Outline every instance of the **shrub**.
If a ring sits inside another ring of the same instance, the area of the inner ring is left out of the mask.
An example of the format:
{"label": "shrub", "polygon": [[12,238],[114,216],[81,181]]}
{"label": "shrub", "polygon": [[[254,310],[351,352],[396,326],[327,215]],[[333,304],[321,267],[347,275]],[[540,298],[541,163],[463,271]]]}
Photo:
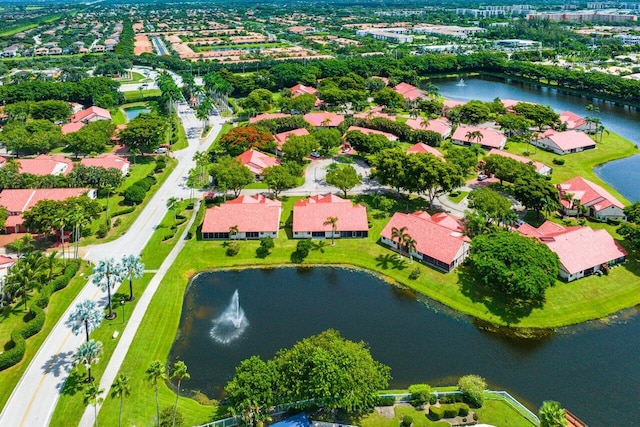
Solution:
{"label": "shrub", "polygon": [[142,203],[146,195],[146,190],[142,187],[136,184],[134,184],[127,188],[124,193],[124,199],[126,203],[133,204],[137,204]]}
{"label": "shrub", "polygon": [[122,223],[122,219],[121,218],[117,218],[114,222],[113,226],[115,227],[119,227]]}
{"label": "shrub", "polygon": [[558,165],[564,165],[565,163],[565,159],[559,158],[555,158],[551,161],[555,164]]}
{"label": "shrub", "polygon": [[458,408],[457,404],[448,404],[446,405],[441,405],[444,409],[444,418],[453,418],[457,416],[458,414]]}
{"label": "shrub", "polygon": [[403,427],[407,427],[411,426],[413,422],[413,418],[411,416],[407,415],[403,416],[401,424]]}
{"label": "shrub", "polygon": [[4,370],[20,362],[26,350],[26,342],[25,340],[16,328],[11,334],[11,340],[8,344],[12,347],[3,352],[0,356],[0,371]]}
{"label": "shrub", "polygon": [[227,247],[226,254],[228,256],[234,256],[238,254],[240,249],[240,246],[238,242],[230,242]]}
{"label": "shrub", "polygon": [[127,207],[123,209],[117,211],[112,214],[111,215],[112,218],[115,217],[133,212],[135,209],[135,207]]}
{"label": "shrub", "polygon": [[160,414],[160,427],[182,427],[184,424],[184,417],[180,410],[176,410],[175,423],[173,423],[173,407],[167,407],[163,408]]}
{"label": "shrub", "polygon": [[431,405],[435,405],[437,401],[437,396],[435,394],[431,394],[429,397],[429,404]]}
{"label": "shrub", "polygon": [[458,382],[458,388],[463,394],[465,402],[474,407],[482,407],[484,400],[484,391],[486,388],[486,383],[484,379],[477,375],[468,375],[460,378]]}
{"label": "shrub", "polygon": [[421,272],[419,267],[416,266],[411,272],[409,276],[409,279],[412,280],[417,280],[420,276]]}
{"label": "shrub", "polygon": [[108,227],[104,222],[103,224],[101,224],[96,232],[96,236],[101,239],[105,237],[106,237],[107,234],[109,230]]}
{"label": "shrub", "polygon": [[458,415],[464,417],[466,417],[469,413],[469,407],[467,404],[463,403],[458,403]]}
{"label": "shrub", "polygon": [[416,406],[424,405],[429,399],[431,391],[431,387],[427,384],[415,384],[410,386],[409,386],[408,390],[411,394],[412,404]]}
{"label": "shrub", "polygon": [[303,239],[298,241],[295,252],[291,256],[292,261],[298,263],[302,262],[308,255],[310,250],[312,246],[311,239]]}
{"label": "shrub", "polygon": [[444,416],[444,405],[440,406],[441,407],[431,406],[429,408],[429,412],[428,416],[430,420],[434,421],[438,421],[442,419]]}
{"label": "shrub", "polygon": [[391,396],[386,396],[382,397],[379,397],[378,404],[377,406],[391,406],[395,405],[395,398]]}

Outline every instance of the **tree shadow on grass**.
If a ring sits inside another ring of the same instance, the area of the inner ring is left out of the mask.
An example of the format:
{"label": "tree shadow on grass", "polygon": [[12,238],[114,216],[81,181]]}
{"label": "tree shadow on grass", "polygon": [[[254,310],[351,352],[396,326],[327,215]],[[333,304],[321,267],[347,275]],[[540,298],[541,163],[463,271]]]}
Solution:
{"label": "tree shadow on grass", "polygon": [[459,277],[460,289],[463,294],[474,302],[481,303],[487,308],[490,313],[497,316],[508,325],[518,325],[522,319],[529,316],[534,309],[543,307],[545,300],[544,296],[539,298],[528,300],[522,299],[515,296],[506,294],[490,288],[475,276],[471,268],[465,266],[460,268]]}
{"label": "tree shadow on grass", "polygon": [[403,258],[396,254],[380,254],[376,259],[376,266],[377,266],[385,270],[391,268],[391,269],[402,270],[406,269],[408,266],[407,260]]}
{"label": "tree shadow on grass", "polygon": [[70,373],[66,380],[59,385],[61,388],[61,394],[65,395],[72,396],[83,390],[86,383],[85,382],[86,375],[80,373],[78,369],[73,369]]}

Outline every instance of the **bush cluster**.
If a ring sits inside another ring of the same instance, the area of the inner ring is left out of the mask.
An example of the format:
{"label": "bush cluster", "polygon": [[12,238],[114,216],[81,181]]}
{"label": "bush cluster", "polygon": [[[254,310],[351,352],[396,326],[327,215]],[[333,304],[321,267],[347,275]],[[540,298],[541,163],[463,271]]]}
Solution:
{"label": "bush cluster", "polygon": [[438,421],[444,418],[453,418],[457,416],[467,416],[469,413],[469,406],[464,403],[453,403],[449,404],[442,404],[438,407],[434,406],[430,406],[429,411],[428,417],[433,421]]}
{"label": "bush cluster", "polygon": [[140,204],[144,199],[147,193],[153,185],[157,182],[155,178],[151,175],[137,181],[127,188],[124,193],[124,199],[126,203],[133,204]]}
{"label": "bush cluster", "polygon": [[396,401],[394,397],[390,396],[385,396],[383,397],[379,397],[379,400],[377,406],[391,406],[395,405]]}
{"label": "bush cluster", "polygon": [[51,294],[66,287],[77,271],[79,267],[78,262],[72,262],[65,268],[63,273],[54,279],[42,288],[40,295],[24,318],[25,323],[15,328],[11,334],[11,340],[6,344],[7,349],[4,353],[0,354],[0,371],[4,370],[20,362],[22,359],[26,350],[26,339],[38,333],[42,328],[44,324],[46,315],[43,309],[48,306],[49,300]]}

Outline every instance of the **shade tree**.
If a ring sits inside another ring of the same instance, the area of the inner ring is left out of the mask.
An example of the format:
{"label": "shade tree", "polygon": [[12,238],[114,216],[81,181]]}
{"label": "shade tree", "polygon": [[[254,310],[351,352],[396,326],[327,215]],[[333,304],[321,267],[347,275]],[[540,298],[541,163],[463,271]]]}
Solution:
{"label": "shade tree", "polygon": [[348,191],[362,183],[362,176],[358,174],[354,167],[350,165],[338,165],[328,171],[325,179],[328,184],[340,189],[343,193],[346,199]]}
{"label": "shade tree", "polygon": [[242,165],[238,159],[226,156],[221,158],[215,163],[210,166],[209,171],[215,185],[226,190],[232,190],[237,198],[242,188],[254,181],[254,176],[249,169]]}

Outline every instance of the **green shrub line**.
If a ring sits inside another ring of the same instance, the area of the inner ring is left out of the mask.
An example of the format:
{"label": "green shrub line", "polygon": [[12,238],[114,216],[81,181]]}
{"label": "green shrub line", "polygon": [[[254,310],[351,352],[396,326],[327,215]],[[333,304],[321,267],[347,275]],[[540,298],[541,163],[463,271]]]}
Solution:
{"label": "green shrub line", "polygon": [[0,355],[0,372],[19,363],[22,359],[26,351],[26,339],[38,333],[43,328],[46,316],[44,310],[48,305],[51,294],[65,288],[78,271],[79,265],[78,261],[74,261],[65,267],[64,272],[43,287],[38,298],[25,315],[25,323],[17,327],[12,331],[9,342],[5,345],[6,351]]}

